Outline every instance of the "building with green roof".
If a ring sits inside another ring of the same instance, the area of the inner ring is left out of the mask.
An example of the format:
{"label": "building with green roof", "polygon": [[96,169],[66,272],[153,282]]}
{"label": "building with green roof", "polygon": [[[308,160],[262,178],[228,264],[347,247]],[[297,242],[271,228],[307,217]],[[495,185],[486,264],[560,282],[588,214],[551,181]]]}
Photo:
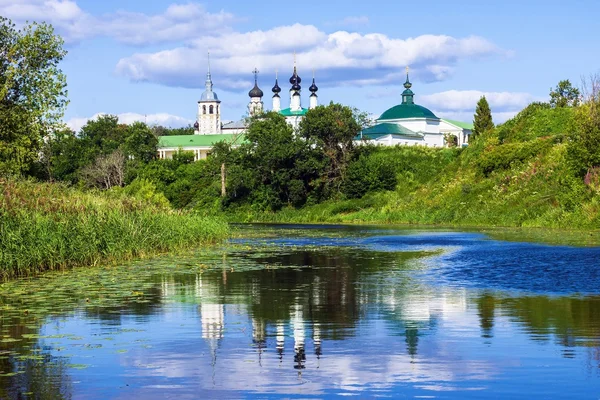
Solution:
{"label": "building with green roof", "polygon": [[377,119],[375,125],[365,129],[361,133],[356,140],[370,140],[376,144],[387,145],[421,145],[429,147],[442,147],[447,146],[447,137],[454,136],[454,141],[457,146],[464,146],[468,144],[468,140],[473,128],[472,124],[440,118],[427,108],[414,103],[414,94],[411,89],[412,85],[410,81],[407,67],[407,76],[402,95],[402,103],[388,109]]}
{"label": "building with green roof", "polygon": [[[204,92],[198,102],[196,121],[194,125],[194,135],[170,136],[159,137],[158,154],[159,158],[171,158],[180,149],[193,152],[196,160],[202,159],[207,157],[215,143],[222,141],[228,142],[235,147],[242,143],[248,126],[248,118],[244,118],[237,121],[221,122],[221,102],[214,91],[209,60]],[[315,78],[313,73],[312,85],[308,88],[309,94],[309,108],[303,108],[301,102],[301,79],[297,71],[295,55],[293,73],[290,79],[291,88],[289,92],[290,98],[289,108],[281,109],[280,89],[276,75],[275,85],[272,90],[273,94],[273,104],[272,111],[280,113],[290,125],[296,128],[309,110],[317,107],[318,99],[317,93],[318,89],[315,83]],[[264,105],[262,99],[264,94],[258,85],[258,71],[255,67],[254,73],[254,86],[249,92],[250,101],[248,105],[248,115],[253,116],[262,113]]]}
{"label": "building with green roof", "polygon": [[159,158],[164,159],[170,159],[180,149],[193,152],[196,160],[205,159],[210,153],[213,147],[216,143],[224,141],[234,147],[238,146],[244,142],[245,138],[243,134],[215,134],[213,135],[185,135],[163,136],[159,137],[158,152]]}

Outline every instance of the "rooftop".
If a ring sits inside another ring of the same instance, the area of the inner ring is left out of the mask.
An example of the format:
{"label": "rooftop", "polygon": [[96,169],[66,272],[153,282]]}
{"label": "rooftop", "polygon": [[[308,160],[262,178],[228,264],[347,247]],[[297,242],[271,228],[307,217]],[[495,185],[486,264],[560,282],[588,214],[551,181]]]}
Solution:
{"label": "rooftop", "polygon": [[280,114],[287,117],[290,116],[305,116],[308,111],[308,109],[302,108],[301,110],[297,111],[293,111],[289,108],[285,108],[287,109],[282,109],[280,112]]}
{"label": "rooftop", "polygon": [[206,147],[210,147],[219,142],[224,141],[233,144],[241,144],[245,139],[243,134],[216,134],[212,135],[184,135],[162,136],[159,137],[159,141],[158,148],[161,149],[167,148]]}
{"label": "rooftop", "polygon": [[[423,135],[398,124],[392,123],[380,123],[368,128],[367,128],[362,131],[362,138],[372,139],[376,139],[382,136],[389,135],[393,135],[406,136],[414,138],[419,138],[423,137]],[[356,138],[360,139],[361,137]]]}
{"label": "rooftop", "polygon": [[404,103],[395,106],[387,110],[379,117],[378,121],[391,120],[403,119],[416,118],[420,118],[439,119],[433,112],[426,108],[422,106],[415,104],[404,104]]}

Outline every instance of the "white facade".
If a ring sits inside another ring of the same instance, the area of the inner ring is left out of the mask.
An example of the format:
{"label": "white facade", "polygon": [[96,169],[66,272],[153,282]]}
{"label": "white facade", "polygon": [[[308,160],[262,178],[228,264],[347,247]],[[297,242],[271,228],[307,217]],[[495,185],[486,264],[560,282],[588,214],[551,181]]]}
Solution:
{"label": "white facade", "polygon": [[[414,94],[411,90],[412,85],[409,80],[408,75],[404,85],[405,89],[402,95],[402,103],[387,110],[376,121],[375,125],[363,130],[357,141],[361,142],[367,138],[373,143],[387,146],[404,145],[408,146],[417,145],[440,148],[454,145],[461,147],[468,144],[468,139],[472,129],[471,124],[442,119],[426,108],[414,103]],[[451,143],[448,139],[452,136],[456,136],[455,143]]]}
{"label": "white facade", "polygon": [[221,130],[220,101],[198,101],[198,119],[199,129],[194,133],[203,135],[220,134]]}

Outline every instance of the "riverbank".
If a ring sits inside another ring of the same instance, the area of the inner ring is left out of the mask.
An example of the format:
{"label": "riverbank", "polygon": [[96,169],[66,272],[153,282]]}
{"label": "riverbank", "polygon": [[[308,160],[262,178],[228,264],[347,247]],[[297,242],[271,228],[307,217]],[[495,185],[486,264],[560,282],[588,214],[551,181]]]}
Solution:
{"label": "riverbank", "polygon": [[115,193],[97,192],[83,192],[60,184],[38,183],[28,181],[9,180],[0,182],[0,264],[0,280],[33,274],[44,271],[122,261],[159,253],[217,242],[229,236],[229,227],[224,220],[214,217],[201,217],[190,213],[170,210],[169,208]]}
{"label": "riverbank", "polygon": [[506,123],[474,139],[468,147],[460,150],[415,148],[411,146],[380,148],[362,157],[360,172],[354,186],[368,187],[370,171],[379,165],[387,165],[395,174],[396,185],[394,190],[382,191],[369,191],[358,198],[342,193],[335,199],[305,206],[297,209],[289,206],[275,212],[261,210],[256,207],[243,205],[233,210],[230,220],[249,222],[306,223],[412,224],[466,227],[485,227],[548,228],[564,230],[594,231],[600,229],[600,168],[586,151],[597,154],[583,138],[591,135],[585,126],[578,125],[576,115],[586,115],[583,109],[557,108],[534,103]]}

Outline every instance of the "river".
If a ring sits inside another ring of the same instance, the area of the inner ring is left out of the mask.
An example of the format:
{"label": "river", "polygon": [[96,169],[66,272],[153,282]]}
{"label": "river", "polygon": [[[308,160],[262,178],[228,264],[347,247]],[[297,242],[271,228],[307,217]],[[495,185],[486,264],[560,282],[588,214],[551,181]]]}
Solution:
{"label": "river", "polygon": [[480,232],[352,226],[287,226],[242,226],[237,237],[225,245],[116,266],[96,267],[49,273],[0,285],[0,398],[70,399],[327,398],[335,396],[456,399],[483,398],[539,399],[558,398],[598,399],[600,395],[600,247],[555,245],[523,241],[516,234],[508,242]]}

